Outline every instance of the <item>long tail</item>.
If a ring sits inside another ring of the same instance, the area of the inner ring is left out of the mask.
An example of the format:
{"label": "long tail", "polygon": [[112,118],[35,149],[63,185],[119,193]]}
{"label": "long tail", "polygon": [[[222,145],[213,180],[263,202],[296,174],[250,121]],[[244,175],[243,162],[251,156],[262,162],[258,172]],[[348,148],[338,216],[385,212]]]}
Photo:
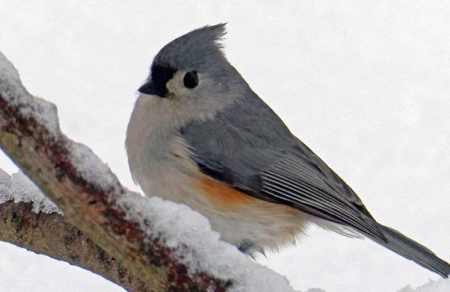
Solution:
{"label": "long tail", "polygon": [[429,270],[438,274],[444,278],[448,278],[450,274],[450,265],[446,262],[438,257],[431,250],[426,247],[407,237],[401,233],[389,227],[380,224],[379,226],[388,241],[383,241],[379,239],[373,239],[374,241],[396,253],[408,259]]}

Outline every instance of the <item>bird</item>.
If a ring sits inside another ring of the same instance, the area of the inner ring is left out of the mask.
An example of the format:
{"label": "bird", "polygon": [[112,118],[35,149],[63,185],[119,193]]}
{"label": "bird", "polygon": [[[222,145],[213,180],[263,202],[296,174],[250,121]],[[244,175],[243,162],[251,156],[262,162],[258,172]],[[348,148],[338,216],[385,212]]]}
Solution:
{"label": "bird", "polygon": [[351,237],[366,237],[400,255],[445,278],[450,275],[450,265],[429,249],[392,228],[383,225],[377,222],[351,187],[305,144],[292,133],[277,114],[259,97],[225,56],[223,45],[223,39],[226,33],[226,24],[217,24],[196,29],[171,41],[158,52],[152,62],[149,76],[141,87],[127,129],[125,143],[130,171],[134,180],[148,197],[156,196],[186,205],[205,216],[209,220],[212,229],[220,234],[222,240],[236,246],[242,252],[251,256],[266,250],[276,250],[291,243],[305,232],[311,224]]}

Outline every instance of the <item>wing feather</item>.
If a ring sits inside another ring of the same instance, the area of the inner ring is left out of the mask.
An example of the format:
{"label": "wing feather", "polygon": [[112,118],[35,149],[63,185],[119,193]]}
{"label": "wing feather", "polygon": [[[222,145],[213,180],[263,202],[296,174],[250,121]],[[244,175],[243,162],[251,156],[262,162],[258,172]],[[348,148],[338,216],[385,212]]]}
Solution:
{"label": "wing feather", "polygon": [[[316,179],[307,179],[315,177],[302,176],[300,172],[293,172],[288,168],[282,169],[278,165],[286,163],[277,163],[275,166],[265,171],[261,174],[262,182],[262,187],[260,192],[269,196],[275,196],[281,200],[293,203],[296,208],[311,214],[343,225],[350,226],[367,234],[372,235],[377,238],[384,239],[384,237],[380,231],[377,224],[370,215],[368,216],[357,207],[350,202],[343,200],[342,197],[335,195],[334,191],[318,183]],[[307,210],[303,207],[309,206]]]}
{"label": "wing feather", "polygon": [[[365,234],[384,241],[385,237],[372,217],[366,210],[364,206],[347,199],[326,183],[326,177],[321,173],[308,166],[305,161],[291,154],[280,152],[274,154],[273,149],[266,151],[259,149],[254,149],[237,158],[232,156],[217,158],[206,158],[193,150],[196,154],[192,157],[202,172],[214,179],[240,190],[247,194],[270,202],[288,205],[301,211],[341,225],[353,228]],[[257,160],[258,168],[254,169]]]}

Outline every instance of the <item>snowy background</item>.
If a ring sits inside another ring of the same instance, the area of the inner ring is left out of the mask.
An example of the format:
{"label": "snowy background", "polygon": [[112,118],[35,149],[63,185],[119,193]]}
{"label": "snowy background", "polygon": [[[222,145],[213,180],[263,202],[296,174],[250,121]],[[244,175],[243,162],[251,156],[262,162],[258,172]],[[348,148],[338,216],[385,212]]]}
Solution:
{"label": "snowy background", "polygon": [[[138,88],[146,77],[152,58],[163,45],[180,35],[203,25],[228,22],[228,34],[225,41],[227,56],[256,92],[277,111],[293,132],[318,154],[352,186],[378,221],[401,231],[429,247],[444,259],[450,260],[449,212],[450,208],[450,1],[285,1],[281,4],[274,1],[259,2],[225,1],[27,1],[0,0],[0,49],[19,71],[24,84],[31,93],[49,100],[58,106],[62,129],[70,137],[91,147],[112,169],[127,187],[137,190],[130,177],[124,147],[125,131]],[[259,258],[259,262],[286,276],[294,287],[303,291],[317,286],[328,292],[397,291],[409,284],[413,289],[439,277],[367,240],[352,240],[314,228],[296,246]],[[0,242],[0,291],[118,291],[124,290],[93,274]],[[11,174],[17,170],[3,154],[0,158],[0,167]],[[410,287],[401,292],[412,292]]]}

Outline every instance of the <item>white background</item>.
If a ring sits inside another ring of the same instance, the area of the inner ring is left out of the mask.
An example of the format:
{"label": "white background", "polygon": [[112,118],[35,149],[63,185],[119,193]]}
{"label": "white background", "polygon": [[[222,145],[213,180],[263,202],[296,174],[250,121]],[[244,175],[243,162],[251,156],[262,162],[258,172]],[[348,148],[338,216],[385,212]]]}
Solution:
{"label": "white background", "polygon": [[[228,58],[255,90],[283,119],[293,131],[347,181],[361,197],[370,211],[381,223],[392,226],[431,248],[441,257],[450,260],[449,236],[450,184],[450,1],[348,1],[261,1],[252,3],[240,1],[44,1],[1,0],[0,5],[0,49],[16,66],[27,89],[33,94],[54,102],[58,108],[63,131],[70,137],[91,147],[113,170],[128,188],[137,189],[130,178],[124,146],[125,131],[138,88],[147,76],[152,58],[163,45],[184,33],[207,24],[229,22],[225,44]],[[355,291],[396,291],[407,284],[420,285],[437,276],[367,240],[353,240],[314,228],[297,245],[257,260],[287,277],[296,289],[319,287],[329,292]],[[80,269],[0,242],[0,291],[124,291],[119,287]],[[15,169],[6,157],[0,155],[0,168],[11,172]]]}

